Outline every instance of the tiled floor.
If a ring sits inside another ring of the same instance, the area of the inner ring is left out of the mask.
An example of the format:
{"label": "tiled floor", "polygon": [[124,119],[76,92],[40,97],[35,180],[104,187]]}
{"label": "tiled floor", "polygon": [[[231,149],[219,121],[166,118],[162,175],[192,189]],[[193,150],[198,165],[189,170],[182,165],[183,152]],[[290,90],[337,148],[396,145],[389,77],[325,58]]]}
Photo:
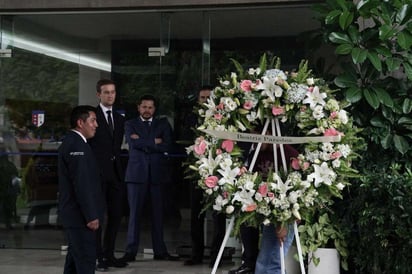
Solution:
{"label": "tiled floor", "polygon": [[[59,228],[50,225],[44,226],[32,226],[24,228],[24,224],[16,224],[13,230],[6,230],[3,224],[0,224],[0,274],[12,273],[21,274],[52,274],[63,273],[63,267],[65,258],[65,254],[61,250],[61,246],[65,244],[64,232]],[[140,273],[144,274],[167,273],[196,273],[200,274],[212,272],[209,266],[209,260],[206,258],[204,264],[199,266],[184,266],[183,261],[187,258],[181,258],[181,260],[176,262],[160,261],[154,261],[150,252],[151,245],[150,228],[149,220],[143,227],[142,238],[141,251],[138,255],[136,262],[130,263],[128,267],[122,269],[110,268],[109,272],[116,273]],[[178,253],[181,249],[181,247],[190,245],[190,227],[189,212],[183,210],[179,220],[168,220],[165,229],[165,241],[170,253]],[[239,265],[240,247],[238,249],[231,260],[225,260],[222,266],[218,269],[216,273],[227,273],[227,271]],[[116,247],[118,252],[116,255],[120,257],[126,242],[126,238],[127,226],[124,220],[119,234]],[[211,222],[207,222],[208,228],[208,238],[211,237],[212,228]],[[236,240],[232,238],[231,240],[236,246]]]}

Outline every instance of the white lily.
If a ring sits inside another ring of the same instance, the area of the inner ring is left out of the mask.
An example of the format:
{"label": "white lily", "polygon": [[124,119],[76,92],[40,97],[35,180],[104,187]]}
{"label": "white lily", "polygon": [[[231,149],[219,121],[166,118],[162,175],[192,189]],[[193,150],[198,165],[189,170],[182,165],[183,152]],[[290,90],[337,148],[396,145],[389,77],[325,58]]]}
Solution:
{"label": "white lily", "polygon": [[326,102],[323,99],[327,97],[326,93],[320,93],[319,87],[315,86],[312,92],[307,92],[306,96],[307,96],[303,101],[304,104],[309,104],[311,109],[312,109],[317,105],[325,105]]}

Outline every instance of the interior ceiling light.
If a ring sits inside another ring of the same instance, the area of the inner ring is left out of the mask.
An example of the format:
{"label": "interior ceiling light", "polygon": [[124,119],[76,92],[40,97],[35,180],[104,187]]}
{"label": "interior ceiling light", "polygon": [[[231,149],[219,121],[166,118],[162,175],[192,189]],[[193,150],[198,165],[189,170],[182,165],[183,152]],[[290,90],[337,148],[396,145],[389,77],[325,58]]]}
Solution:
{"label": "interior ceiling light", "polygon": [[42,54],[63,60],[94,68],[105,71],[111,72],[111,63],[101,60],[82,54],[71,53],[49,45],[43,44],[20,37],[15,35],[11,36],[9,33],[5,32],[3,34],[3,43],[11,45],[18,48]]}

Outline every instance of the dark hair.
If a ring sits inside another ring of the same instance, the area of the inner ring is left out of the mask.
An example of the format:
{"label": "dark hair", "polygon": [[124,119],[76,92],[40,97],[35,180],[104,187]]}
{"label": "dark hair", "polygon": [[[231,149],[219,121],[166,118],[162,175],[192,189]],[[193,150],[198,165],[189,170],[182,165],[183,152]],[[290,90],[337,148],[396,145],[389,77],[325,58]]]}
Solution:
{"label": "dark hair", "polygon": [[74,107],[71,113],[70,120],[70,125],[72,129],[76,128],[77,126],[77,121],[80,119],[85,122],[90,115],[90,112],[96,112],[96,108],[93,107],[89,105],[81,105],[79,106]]}
{"label": "dark hair", "polygon": [[155,107],[157,107],[157,102],[155,97],[154,96],[149,94],[144,94],[146,95],[142,95],[139,99],[137,103],[139,105],[141,104],[143,100],[153,101]]}
{"label": "dark hair", "polygon": [[102,79],[98,81],[96,85],[96,90],[99,94],[101,92],[101,88],[102,86],[111,84],[115,85],[114,81],[113,81],[109,79]]}
{"label": "dark hair", "polygon": [[211,85],[204,85],[200,88],[199,92],[203,90],[209,90],[211,91],[215,88]]}

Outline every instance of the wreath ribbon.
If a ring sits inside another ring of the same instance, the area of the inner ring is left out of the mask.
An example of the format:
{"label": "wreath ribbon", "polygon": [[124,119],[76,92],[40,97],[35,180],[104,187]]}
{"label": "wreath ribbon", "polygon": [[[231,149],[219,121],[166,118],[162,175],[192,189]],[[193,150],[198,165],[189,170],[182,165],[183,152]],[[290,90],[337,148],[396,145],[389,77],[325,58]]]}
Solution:
{"label": "wreath ribbon", "polygon": [[298,144],[314,142],[326,143],[329,142],[341,142],[341,135],[331,136],[306,136],[302,137],[282,136],[275,136],[256,134],[222,131],[202,129],[199,130],[203,132],[216,138],[223,139],[227,139],[235,141],[247,142],[254,143],[259,143],[282,144]]}

